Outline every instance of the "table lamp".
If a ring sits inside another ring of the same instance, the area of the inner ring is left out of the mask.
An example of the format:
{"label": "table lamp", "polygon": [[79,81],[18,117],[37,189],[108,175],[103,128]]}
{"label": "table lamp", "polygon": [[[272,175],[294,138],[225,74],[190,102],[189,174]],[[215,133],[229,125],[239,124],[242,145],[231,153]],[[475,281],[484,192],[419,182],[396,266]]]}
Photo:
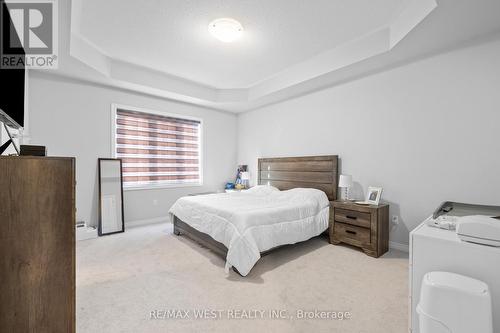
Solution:
{"label": "table lamp", "polygon": [[339,179],[339,183],[338,186],[343,189],[342,193],[343,200],[349,200],[349,189],[352,185],[352,176],[350,175],[340,175]]}
{"label": "table lamp", "polygon": [[244,188],[249,188],[249,184],[250,174],[249,172],[242,172],[241,175],[242,184],[244,185]]}

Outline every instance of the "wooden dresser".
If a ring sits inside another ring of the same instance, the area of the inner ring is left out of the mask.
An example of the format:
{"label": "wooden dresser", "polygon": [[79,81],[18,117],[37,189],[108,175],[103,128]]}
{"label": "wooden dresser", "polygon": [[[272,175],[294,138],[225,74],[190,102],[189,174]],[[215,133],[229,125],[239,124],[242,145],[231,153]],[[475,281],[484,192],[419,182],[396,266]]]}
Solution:
{"label": "wooden dresser", "polygon": [[75,158],[37,157],[24,156],[20,157],[0,156],[0,332],[37,332],[64,333],[75,332]]}
{"label": "wooden dresser", "polygon": [[344,243],[359,247],[369,256],[376,257],[380,256],[388,251],[389,233],[389,205],[385,204],[381,204],[377,206],[373,205],[366,206],[344,201],[333,201],[331,204],[331,215],[329,229],[330,243],[335,244]]}

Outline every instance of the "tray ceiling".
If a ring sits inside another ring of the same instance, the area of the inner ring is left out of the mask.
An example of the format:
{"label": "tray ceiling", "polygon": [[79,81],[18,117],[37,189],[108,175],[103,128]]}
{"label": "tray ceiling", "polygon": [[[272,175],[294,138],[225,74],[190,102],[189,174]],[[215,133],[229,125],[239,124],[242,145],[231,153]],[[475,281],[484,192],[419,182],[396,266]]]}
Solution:
{"label": "tray ceiling", "polygon": [[[449,13],[441,13],[441,17],[449,18],[452,24],[474,6],[467,0],[442,0],[438,3],[434,0],[313,0],[228,0],[224,1],[192,0],[145,0],[141,1],[119,0],[72,0],[71,7],[70,55],[99,73],[105,78],[100,82],[164,97],[224,110],[239,112],[316,89],[347,76],[346,71],[359,75],[354,65],[378,58],[403,42],[416,27],[442,5]],[[222,43],[208,34],[208,23],[219,17],[230,17],[240,21],[244,28],[243,37],[234,43]],[[432,38],[422,43],[415,54],[428,51],[426,43],[437,49]],[[442,36],[436,34],[436,40],[451,36],[450,42],[461,39],[452,30]],[[489,17],[471,22],[489,24]],[[473,25],[472,32],[484,31]],[[482,16],[490,15],[486,7]],[[396,51],[394,58],[401,62]],[[416,50],[412,44],[407,50]]]}

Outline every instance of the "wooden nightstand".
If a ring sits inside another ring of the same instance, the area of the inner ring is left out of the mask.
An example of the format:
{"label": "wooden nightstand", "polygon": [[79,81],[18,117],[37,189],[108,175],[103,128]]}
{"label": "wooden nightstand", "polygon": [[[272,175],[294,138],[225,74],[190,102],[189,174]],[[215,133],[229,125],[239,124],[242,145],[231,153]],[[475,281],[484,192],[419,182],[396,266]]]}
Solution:
{"label": "wooden nightstand", "polygon": [[329,235],[331,244],[345,243],[362,248],[367,255],[374,257],[379,257],[388,251],[389,235],[389,204],[371,205],[367,206],[345,201],[333,201],[331,204],[331,211],[333,216],[330,218]]}

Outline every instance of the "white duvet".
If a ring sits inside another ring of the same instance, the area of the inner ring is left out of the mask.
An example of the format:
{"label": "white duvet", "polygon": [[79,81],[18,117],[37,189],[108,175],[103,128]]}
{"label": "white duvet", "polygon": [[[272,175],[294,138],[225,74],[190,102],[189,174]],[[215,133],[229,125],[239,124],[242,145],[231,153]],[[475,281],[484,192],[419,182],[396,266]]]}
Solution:
{"label": "white duvet", "polygon": [[171,218],[174,215],[195,229],[207,234],[228,248],[226,260],[226,272],[232,265],[244,276],[248,274],[260,257],[260,252],[265,251],[277,246],[303,241],[320,234],[328,228],[329,202],[324,192],[314,189],[299,188],[283,191],[271,186],[256,186],[246,191],[183,197],[177,200],[170,210]]}

